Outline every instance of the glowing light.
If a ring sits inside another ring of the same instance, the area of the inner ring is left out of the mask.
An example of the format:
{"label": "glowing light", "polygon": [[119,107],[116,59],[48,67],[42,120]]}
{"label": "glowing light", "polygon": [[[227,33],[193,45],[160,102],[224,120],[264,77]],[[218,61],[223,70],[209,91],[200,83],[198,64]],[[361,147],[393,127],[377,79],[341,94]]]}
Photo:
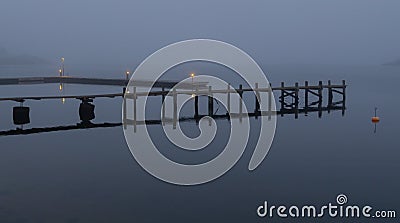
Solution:
{"label": "glowing light", "polygon": [[63,57],[62,56],[61,61],[64,62],[65,58]]}
{"label": "glowing light", "polygon": [[64,105],[65,101],[65,98],[62,98],[62,102]]}
{"label": "glowing light", "polygon": [[192,73],[189,75],[193,78],[195,75],[196,74]]}
{"label": "glowing light", "polygon": [[193,94],[191,96],[192,98],[196,96],[197,95]]}
{"label": "glowing light", "polygon": [[59,90],[62,91],[63,89],[63,87],[61,83],[59,86]]}
{"label": "glowing light", "polygon": [[59,69],[59,73],[62,73],[62,69]]}

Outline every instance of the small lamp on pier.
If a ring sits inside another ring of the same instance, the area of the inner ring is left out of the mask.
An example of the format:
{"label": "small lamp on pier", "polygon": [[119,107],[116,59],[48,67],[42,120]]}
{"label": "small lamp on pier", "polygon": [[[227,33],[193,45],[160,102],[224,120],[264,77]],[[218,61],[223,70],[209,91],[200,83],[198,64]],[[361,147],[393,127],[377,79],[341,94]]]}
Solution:
{"label": "small lamp on pier", "polygon": [[191,73],[190,76],[192,80],[192,86],[194,84],[194,80],[195,74],[193,73]]}
{"label": "small lamp on pier", "polygon": [[126,73],[126,80],[129,80],[130,71],[126,71],[125,75]]}
{"label": "small lamp on pier", "polygon": [[[193,73],[191,73],[190,76],[192,80],[192,92],[194,89],[193,90],[194,85],[194,80],[195,74]],[[191,97],[195,97],[195,95],[196,94],[192,93]]]}
{"label": "small lamp on pier", "polygon": [[61,59],[62,64],[61,65],[61,70],[60,68],[61,72],[60,70],[60,76],[64,76],[65,72],[64,74],[64,63],[65,59],[63,56]]}

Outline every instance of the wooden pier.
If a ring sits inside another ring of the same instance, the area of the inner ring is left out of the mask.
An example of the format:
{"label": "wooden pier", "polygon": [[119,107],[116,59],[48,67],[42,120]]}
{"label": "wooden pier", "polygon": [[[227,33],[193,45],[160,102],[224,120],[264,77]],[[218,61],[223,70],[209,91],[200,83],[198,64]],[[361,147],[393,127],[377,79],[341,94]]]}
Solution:
{"label": "wooden pier", "polygon": [[[330,79],[325,86],[321,80],[317,85],[309,85],[307,80],[302,87],[297,83],[293,86],[285,86],[283,81],[280,87],[265,86],[260,88],[257,82],[254,89],[245,88],[241,85],[236,89],[232,88],[229,84],[226,89],[214,89],[210,86],[206,89],[187,90],[159,91],[150,92],[150,94],[137,92],[137,88],[133,86],[133,91],[125,94],[123,105],[123,117],[124,129],[129,125],[134,125],[135,129],[139,123],[146,123],[146,120],[137,120],[137,101],[139,97],[161,96],[162,109],[161,122],[172,122],[174,128],[176,128],[177,122],[180,121],[177,109],[177,99],[179,95],[191,95],[194,99],[194,113],[192,119],[197,121],[203,117],[208,116],[213,118],[218,117],[228,118],[237,117],[241,120],[243,116],[243,94],[249,92],[255,96],[254,112],[245,114],[249,116],[268,116],[271,120],[271,116],[277,114],[283,116],[286,114],[294,114],[296,120],[301,112],[306,115],[311,112],[318,112],[318,117],[322,117],[322,112],[326,111],[329,113],[333,110],[341,110],[343,116],[346,108],[345,104],[346,100],[346,84],[344,80],[338,85],[332,85]],[[224,94],[227,98],[227,110],[226,114],[218,115],[215,114],[213,94]],[[208,97],[208,114],[199,114],[199,101],[198,97],[202,95]],[[173,109],[171,118],[165,117],[165,112],[164,101],[167,96],[173,97]],[[240,97],[238,113],[231,113],[231,100],[230,95],[237,92]],[[279,101],[280,110],[272,110],[272,91],[280,91]],[[127,100],[133,100],[133,119],[129,119],[126,114],[127,108]],[[260,103],[267,103],[267,110],[261,111]],[[324,91],[327,91],[327,104],[323,105]],[[300,99],[304,94],[304,100],[303,107],[301,107]],[[267,93],[267,99],[262,99],[261,93]]]}
{"label": "wooden pier", "polygon": [[[59,126],[43,128],[24,129],[20,128],[13,130],[1,131],[0,135],[30,134],[35,133],[53,131],[59,131],[72,129],[121,126],[122,124],[125,129],[129,124],[135,126],[146,124],[172,124],[175,129],[177,122],[184,121],[194,121],[198,122],[203,117],[208,116],[217,119],[224,119],[237,118],[241,120],[245,114],[243,112],[244,100],[250,97],[244,97],[244,94],[251,94],[248,96],[255,98],[255,103],[252,112],[249,107],[246,115],[251,117],[268,116],[269,120],[274,115],[278,115],[282,116],[292,114],[296,120],[300,114],[318,113],[318,117],[321,117],[323,112],[330,112],[334,110],[340,110],[344,116],[346,108],[346,84],[344,80],[339,84],[332,84],[330,80],[325,84],[320,80],[317,85],[312,85],[306,80],[303,85],[296,83],[292,86],[287,86],[282,82],[279,87],[265,86],[260,86],[255,82],[255,88],[244,88],[242,84],[235,88],[229,85],[224,89],[213,89],[205,83],[197,83],[194,85],[191,83],[180,84],[180,88],[169,90],[177,84],[176,82],[159,82],[152,86],[158,88],[150,92],[138,92],[141,86],[149,86],[150,82],[140,81],[129,86],[129,92],[124,88],[121,92],[106,94],[49,96],[6,97],[0,98],[0,101],[12,101],[19,102],[21,109],[14,109],[14,124],[29,124],[29,108],[21,106],[27,100],[46,100],[67,98],[81,100],[79,111],[79,115],[81,122],[76,125],[70,126]],[[29,84],[57,83],[107,85],[118,86],[126,87],[128,80],[114,79],[73,78],[67,77],[50,77],[48,78],[14,78],[0,79],[0,85]],[[91,122],[94,118],[94,99],[101,98],[115,98],[118,97],[123,98],[123,123],[104,124],[92,124]],[[137,100],[141,97],[160,97],[161,109],[161,118],[158,120],[138,120],[136,111],[137,105]],[[194,109],[194,115],[185,117],[179,117],[179,112],[177,108],[177,100],[180,95],[190,95],[193,97]],[[222,114],[216,114],[213,96],[216,94],[223,94],[227,101],[226,113]],[[207,96],[207,114],[200,114],[199,109],[199,97]],[[166,117],[166,109],[163,103],[167,97],[172,97],[172,117]],[[133,119],[127,117],[127,100],[133,100]],[[233,93],[239,93],[239,99],[238,108],[232,109],[233,104],[231,98]],[[273,91],[277,102],[276,110],[273,109]],[[267,108],[262,111],[261,108]]]}

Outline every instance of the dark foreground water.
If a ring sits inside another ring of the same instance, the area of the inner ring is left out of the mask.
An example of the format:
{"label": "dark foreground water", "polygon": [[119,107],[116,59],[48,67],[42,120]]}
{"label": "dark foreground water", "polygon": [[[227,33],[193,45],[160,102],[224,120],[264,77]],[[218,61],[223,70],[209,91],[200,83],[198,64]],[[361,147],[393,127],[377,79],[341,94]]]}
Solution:
{"label": "dark foreground water", "polygon": [[[400,67],[379,66],[265,66],[270,81],[276,86],[283,80],[288,84],[308,80],[314,83],[331,79],[335,84],[344,79],[348,82],[346,112],[344,117],[340,111],[323,114],[320,120],[316,114],[302,115],[297,119],[290,115],[278,118],[276,135],[271,150],[262,164],[253,173],[246,170],[253,150],[247,149],[240,161],[224,176],[210,183],[188,187],[172,185],[157,180],[142,169],[133,158],[125,142],[122,127],[79,130],[16,136],[0,136],[0,223],[25,222],[264,222],[399,222],[398,218],[393,219],[339,218],[302,218],[298,219],[273,217],[259,218],[256,213],[256,208],[265,201],[272,205],[298,206],[309,205],[321,206],[330,203],[336,204],[336,195],[347,194],[348,204],[361,206],[370,205],[376,210],[396,210],[400,215],[400,178],[399,107],[397,95],[400,78]],[[31,123],[23,128],[73,124],[79,122],[77,111],[80,101],[68,100],[63,104],[60,100],[50,101],[29,101],[24,104],[31,107]],[[96,122],[121,122],[121,99],[96,99]],[[59,94],[57,85],[22,87],[0,87],[0,96]],[[121,92],[120,88],[111,87],[75,86],[64,86],[63,94],[103,92],[108,93]],[[0,102],[0,131],[14,129],[10,109],[18,104],[14,102]],[[376,134],[371,119],[374,107],[378,107],[378,113],[381,118]],[[224,141],[218,139],[208,149],[211,155],[220,149]],[[198,131],[194,122],[185,124],[186,131]],[[229,127],[228,120],[218,120],[217,124],[223,128]],[[168,150],[168,145],[161,136],[158,141]],[[255,133],[250,140],[250,149],[256,143]],[[151,126],[152,131],[157,132],[161,126]]]}

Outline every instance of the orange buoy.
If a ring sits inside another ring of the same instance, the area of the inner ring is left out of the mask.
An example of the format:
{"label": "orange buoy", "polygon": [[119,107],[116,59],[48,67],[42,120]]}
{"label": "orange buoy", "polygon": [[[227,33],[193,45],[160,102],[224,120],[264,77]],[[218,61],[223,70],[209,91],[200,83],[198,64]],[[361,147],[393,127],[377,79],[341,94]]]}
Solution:
{"label": "orange buoy", "polygon": [[376,107],[375,110],[375,117],[374,115],[371,120],[373,123],[377,123],[381,120],[380,119],[377,115],[377,111],[376,113],[377,109]]}
{"label": "orange buoy", "polygon": [[375,116],[373,117],[371,118],[373,119],[371,119],[373,123],[378,123],[380,120],[380,118]]}

